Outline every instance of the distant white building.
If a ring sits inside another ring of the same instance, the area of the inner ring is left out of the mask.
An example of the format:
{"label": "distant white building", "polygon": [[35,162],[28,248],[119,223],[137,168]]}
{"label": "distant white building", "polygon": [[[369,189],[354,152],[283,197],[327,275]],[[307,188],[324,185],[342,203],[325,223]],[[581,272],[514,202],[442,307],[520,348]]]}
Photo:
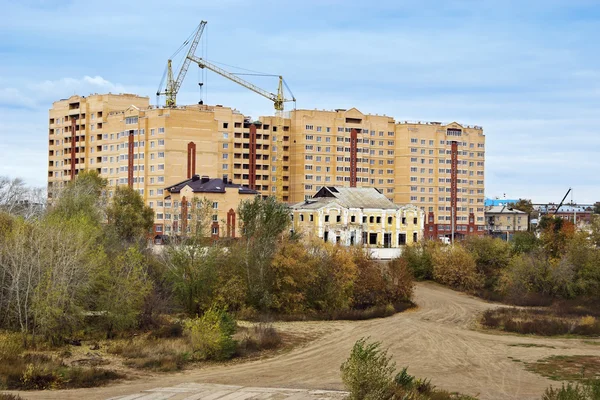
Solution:
{"label": "distant white building", "polygon": [[421,240],[423,236],[424,220],[424,211],[413,205],[404,205],[400,206],[393,203],[375,188],[322,187],[313,197],[291,207],[294,231],[306,235],[320,238],[327,242],[336,243],[347,246],[360,244],[371,247],[395,248]]}

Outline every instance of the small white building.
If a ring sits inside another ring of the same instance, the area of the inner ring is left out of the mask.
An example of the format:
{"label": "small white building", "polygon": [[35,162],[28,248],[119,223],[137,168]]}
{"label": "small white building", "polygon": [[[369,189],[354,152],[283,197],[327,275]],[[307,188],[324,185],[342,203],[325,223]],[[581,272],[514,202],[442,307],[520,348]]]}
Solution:
{"label": "small white building", "polygon": [[306,235],[320,238],[327,242],[336,243],[347,246],[359,244],[371,247],[390,248],[395,248],[421,240],[423,236],[424,222],[424,211],[413,205],[404,205],[400,206],[393,203],[375,188],[323,187],[311,198],[291,206],[294,231]]}

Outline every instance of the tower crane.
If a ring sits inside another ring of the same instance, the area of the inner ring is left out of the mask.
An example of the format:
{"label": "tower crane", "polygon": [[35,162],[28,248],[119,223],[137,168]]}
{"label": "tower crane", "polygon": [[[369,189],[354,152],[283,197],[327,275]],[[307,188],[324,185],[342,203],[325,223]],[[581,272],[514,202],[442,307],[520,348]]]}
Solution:
{"label": "tower crane", "polygon": [[[166,107],[176,107],[176,97],[187,72],[191,59],[194,55],[207,22],[202,20],[198,26],[192,34],[168,60],[166,69],[156,94],[157,98],[162,95],[166,95]],[[184,48],[190,43],[191,39],[191,43],[187,54],[175,80],[173,76],[172,65],[172,59]],[[163,85],[166,77],[166,85],[163,92]]]}
{"label": "tower crane", "polygon": [[[197,28],[168,61],[166,69],[157,92],[157,96],[166,95],[166,107],[176,107],[176,97],[191,62],[195,62],[200,68],[210,70],[268,99],[273,102],[275,110],[276,124],[276,141],[277,145],[276,164],[276,197],[278,201],[283,201],[283,114],[285,102],[296,102],[296,100],[287,84],[281,75],[276,75],[258,74],[265,76],[277,76],[279,80],[277,93],[273,93],[263,89],[241,78],[235,74],[229,72],[202,58],[194,55],[207,21],[201,21]],[[184,48],[192,41],[176,79],[173,78],[172,63],[172,59]],[[284,91],[284,86],[290,94],[291,98],[286,98]],[[162,89],[166,77],[166,88]]]}
{"label": "tower crane", "polygon": [[[296,102],[296,100],[284,79],[281,75],[277,76],[279,80],[278,89],[276,94],[267,91],[201,58],[194,55],[189,55],[188,59],[195,62],[201,68],[205,68],[214,72],[254,92],[272,101],[275,109],[276,125],[277,129],[276,136],[277,149],[276,160],[276,198],[279,202],[283,200],[283,114],[285,102]],[[291,95],[290,99],[286,98],[284,92],[284,85]],[[251,160],[253,163],[257,160]]]}

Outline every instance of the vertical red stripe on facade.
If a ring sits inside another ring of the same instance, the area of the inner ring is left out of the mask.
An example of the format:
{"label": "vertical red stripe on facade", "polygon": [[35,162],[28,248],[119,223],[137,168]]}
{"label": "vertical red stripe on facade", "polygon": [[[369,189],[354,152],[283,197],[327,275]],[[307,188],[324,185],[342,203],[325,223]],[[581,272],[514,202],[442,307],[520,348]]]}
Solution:
{"label": "vertical red stripe on facade", "polygon": [[227,237],[230,237],[235,238],[235,223],[236,217],[234,209],[230,209],[227,214]]}
{"label": "vertical red stripe on facade", "polygon": [[190,142],[188,143],[187,152],[187,178],[189,179],[193,177],[196,173],[196,146],[194,142]]}
{"label": "vertical red stripe on facade", "polygon": [[352,128],[351,130],[350,145],[350,187],[356,187],[357,183],[357,133],[356,129]]}
{"label": "vertical red stripe on facade", "polygon": [[134,175],[134,136],[132,132],[129,133],[128,142],[128,185],[131,189],[133,187]]}
{"label": "vertical red stripe on facade", "polygon": [[251,124],[249,130],[250,130],[249,137],[250,141],[249,146],[249,186],[251,189],[255,189],[256,183],[256,126],[253,124]]}
{"label": "vertical red stripe on facade", "polygon": [[187,200],[185,196],[183,196],[181,200],[181,234],[186,236],[187,232],[188,212],[188,204]]}
{"label": "vertical red stripe on facade", "polygon": [[457,141],[452,141],[451,148],[451,208],[453,213],[453,217],[455,226],[456,226],[457,214],[457,190],[458,160],[458,145]]}
{"label": "vertical red stripe on facade", "polygon": [[76,119],[73,117],[71,117],[71,134],[72,132],[71,141],[71,158],[70,162],[71,170],[71,180],[75,179],[76,165],[76,160],[77,162],[76,155]]}

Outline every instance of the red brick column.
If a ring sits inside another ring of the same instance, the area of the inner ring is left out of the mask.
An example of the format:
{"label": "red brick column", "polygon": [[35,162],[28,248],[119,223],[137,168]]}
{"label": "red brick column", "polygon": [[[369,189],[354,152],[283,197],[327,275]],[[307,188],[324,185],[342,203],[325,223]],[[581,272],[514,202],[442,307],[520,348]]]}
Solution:
{"label": "red brick column", "polygon": [[187,178],[189,179],[196,174],[196,146],[194,142],[190,142],[188,143],[187,152]]}
{"label": "red brick column", "polygon": [[350,146],[350,187],[356,187],[357,181],[357,133],[356,129],[352,128],[351,131]]}
{"label": "red brick column", "polygon": [[134,135],[131,133],[129,133],[128,142],[128,185],[131,189],[133,187],[134,175]]}
{"label": "red brick column", "polygon": [[457,141],[452,141],[451,148],[451,206],[454,216],[454,221],[455,229],[457,226],[456,222],[457,220],[457,190],[458,160],[458,145]]}
{"label": "red brick column", "polygon": [[188,209],[187,200],[185,196],[183,196],[181,200],[181,211],[182,209],[181,216],[181,223],[182,235],[187,235],[187,224],[188,218],[187,220],[188,213]]}
{"label": "red brick column", "polygon": [[70,163],[71,169],[71,180],[75,179],[76,163],[76,119],[72,117],[71,118],[71,131],[72,135],[71,140],[71,159]]}
{"label": "red brick column", "polygon": [[236,215],[234,210],[230,209],[227,214],[227,237],[230,237],[235,238],[235,227]]}
{"label": "red brick column", "polygon": [[[249,155],[249,186],[251,189],[255,189],[256,183],[256,126],[252,123],[249,128],[250,132]],[[277,132],[278,134],[282,134],[282,132]],[[282,151],[280,148],[278,151]]]}

